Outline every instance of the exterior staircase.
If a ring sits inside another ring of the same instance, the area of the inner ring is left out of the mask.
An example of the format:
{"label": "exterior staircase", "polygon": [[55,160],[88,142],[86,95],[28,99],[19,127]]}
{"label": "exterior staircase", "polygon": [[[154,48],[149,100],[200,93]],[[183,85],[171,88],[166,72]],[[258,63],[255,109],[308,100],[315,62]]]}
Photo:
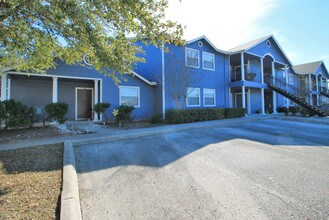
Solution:
{"label": "exterior staircase", "polygon": [[319,116],[326,116],[326,112],[321,109],[315,106],[313,106],[306,102],[306,99],[300,98],[303,96],[307,96],[307,92],[306,91],[294,86],[289,84],[284,80],[271,76],[267,75],[266,77],[265,75],[265,82],[268,86],[268,88],[274,91],[291,100],[301,106],[307,109],[309,112]]}

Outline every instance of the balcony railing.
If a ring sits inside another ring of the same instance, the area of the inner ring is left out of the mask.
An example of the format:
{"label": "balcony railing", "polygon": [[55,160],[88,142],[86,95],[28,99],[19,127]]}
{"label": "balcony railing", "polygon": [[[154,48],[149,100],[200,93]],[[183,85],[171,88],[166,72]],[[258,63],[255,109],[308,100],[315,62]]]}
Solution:
{"label": "balcony railing", "polygon": [[[241,81],[242,77],[241,76],[241,69],[235,69],[237,70],[232,70],[230,74],[231,80],[231,82],[240,81]],[[257,74],[255,71],[252,71],[248,69],[245,69],[245,80],[251,81],[255,81]]]}

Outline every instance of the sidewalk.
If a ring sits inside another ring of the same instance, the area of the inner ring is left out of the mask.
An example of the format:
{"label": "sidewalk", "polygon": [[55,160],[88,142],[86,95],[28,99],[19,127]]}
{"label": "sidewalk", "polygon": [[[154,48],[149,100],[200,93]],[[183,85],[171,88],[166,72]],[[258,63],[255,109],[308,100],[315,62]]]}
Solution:
{"label": "sidewalk", "polygon": [[291,120],[295,121],[312,123],[323,124],[329,125],[329,117],[318,117],[306,118],[290,116],[284,116],[279,114],[273,115],[262,115],[257,114],[251,115],[242,118],[226,119],[213,121],[199,122],[183,124],[173,125],[169,125],[147,128],[143,128],[127,130],[122,129],[118,128],[103,128],[90,122],[85,124],[81,123],[74,128],[85,131],[88,129],[91,132],[97,132],[95,133],[87,134],[54,138],[42,140],[38,140],[31,142],[25,142],[5,144],[0,144],[0,150],[7,150],[27,147],[44,145],[51,144],[62,143],[69,140],[73,142],[77,145],[80,145],[92,143],[100,143],[106,141],[112,141],[139,137],[152,135],[169,133],[183,131],[188,130],[205,128],[219,126],[225,126],[239,123],[248,121],[272,119],[285,120]]}

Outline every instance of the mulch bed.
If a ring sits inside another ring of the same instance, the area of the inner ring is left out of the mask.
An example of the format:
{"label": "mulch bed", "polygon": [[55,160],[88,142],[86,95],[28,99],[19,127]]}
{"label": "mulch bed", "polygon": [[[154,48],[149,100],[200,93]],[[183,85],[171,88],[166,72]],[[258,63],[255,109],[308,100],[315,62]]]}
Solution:
{"label": "mulch bed", "polygon": [[37,127],[22,129],[2,130],[0,130],[0,144],[13,143],[25,142],[30,140],[32,141],[45,139],[58,137],[76,135],[76,133],[72,133],[64,132],[57,128],[52,126],[47,126],[43,128],[41,127]]}
{"label": "mulch bed", "polygon": [[0,151],[0,219],[59,219],[60,207],[60,198],[62,179],[63,144],[56,144],[54,145],[49,145],[12,150],[4,151]]}

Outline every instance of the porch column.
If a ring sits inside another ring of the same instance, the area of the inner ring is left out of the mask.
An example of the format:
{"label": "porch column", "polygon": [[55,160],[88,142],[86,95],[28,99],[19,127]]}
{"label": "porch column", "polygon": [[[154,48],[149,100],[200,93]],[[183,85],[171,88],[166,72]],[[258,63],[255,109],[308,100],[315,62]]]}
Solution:
{"label": "porch column", "polygon": [[265,114],[265,103],[264,96],[265,98],[264,92],[264,88],[261,88],[261,114]]}
{"label": "porch column", "polygon": [[232,108],[232,104],[231,106],[232,102],[231,97],[232,97],[231,93],[231,89],[229,86],[229,105],[228,103],[229,108]]}
{"label": "porch column", "polygon": [[311,74],[308,75],[309,85],[309,92],[310,92],[309,97],[310,103],[309,101],[310,105],[313,105],[312,92],[312,81]]}
{"label": "porch column", "polygon": [[7,80],[8,76],[7,73],[2,73],[1,78],[1,101],[3,101],[7,100]]}
{"label": "porch column", "polygon": [[319,96],[318,92],[319,94],[319,89],[318,76],[316,76],[316,86],[317,96],[316,94],[317,98],[317,106],[321,105],[320,104],[319,100]]}
{"label": "porch column", "polygon": [[250,114],[251,114],[251,107],[250,102],[251,104],[250,99],[250,89],[248,89],[247,100],[248,105],[247,106],[247,113]]}
{"label": "porch column", "polygon": [[53,79],[52,94],[52,101],[53,103],[57,103],[58,101],[58,77],[52,77]]}
{"label": "porch column", "polygon": [[[94,80],[94,104],[98,104],[99,103],[98,96],[99,92],[99,88],[98,84],[99,80]],[[94,121],[97,121],[98,120],[98,116],[96,112],[94,110]]]}
{"label": "porch column", "polygon": [[244,61],[244,52],[242,52],[241,55],[241,81],[244,81],[245,80],[245,76]]}
{"label": "porch column", "polygon": [[263,62],[263,58],[260,59],[260,64],[261,72],[260,70],[261,78],[261,83],[264,83],[264,73]]}
{"label": "porch column", "polygon": [[246,106],[245,93],[245,86],[242,86],[242,108],[244,108],[245,110]]}
{"label": "porch column", "polygon": [[[273,98],[273,113],[275,113],[276,115],[277,111],[277,95],[275,91],[273,91],[273,96],[272,94]],[[275,64],[273,60],[272,63],[272,70],[273,84],[275,84],[275,76],[276,78],[275,73]]]}
{"label": "porch column", "polygon": [[[284,68],[285,72],[286,88],[287,92],[289,89],[288,90],[289,86],[288,88],[289,81],[288,68],[286,65]],[[287,98],[285,98],[286,102],[285,101],[286,107],[287,108],[289,108],[289,99]]]}

